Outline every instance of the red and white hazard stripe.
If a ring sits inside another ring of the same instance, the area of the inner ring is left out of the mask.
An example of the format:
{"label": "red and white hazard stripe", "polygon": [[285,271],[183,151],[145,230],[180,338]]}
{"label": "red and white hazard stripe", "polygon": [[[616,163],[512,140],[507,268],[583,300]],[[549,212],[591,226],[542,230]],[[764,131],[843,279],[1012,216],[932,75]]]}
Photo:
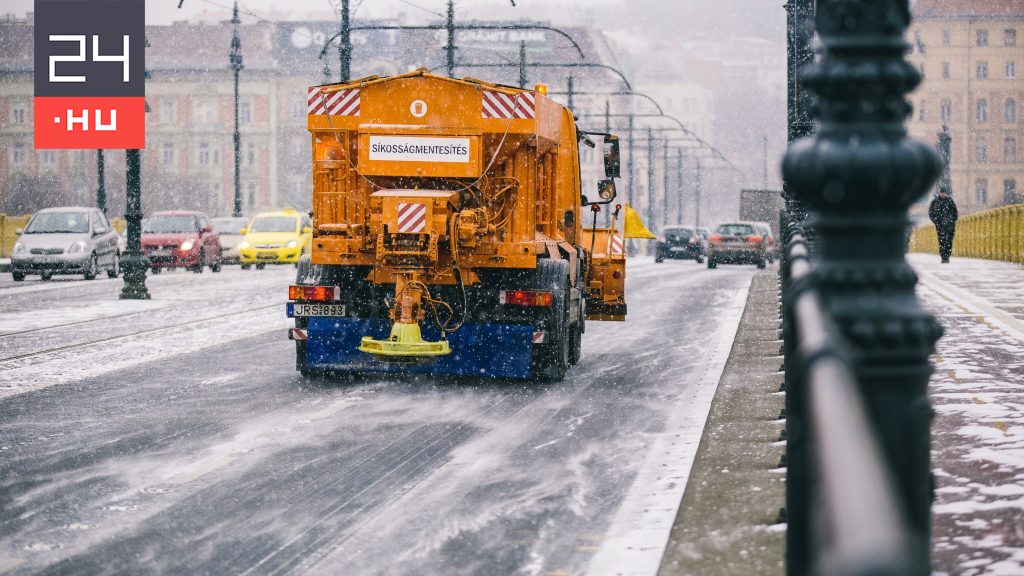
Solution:
{"label": "red and white hazard stripe", "polygon": [[546,333],[542,331],[534,331],[532,338],[532,344],[540,344],[545,343],[546,339]]}
{"label": "red and white hazard stripe", "polygon": [[398,203],[398,219],[397,232],[402,233],[421,233],[425,231],[426,227],[426,205],[417,203]]}
{"label": "red and white hazard stripe", "polygon": [[531,119],[535,118],[536,97],[533,92],[523,92],[511,95],[495,91],[482,91],[482,119]]}
{"label": "red and white hazard stripe", "polygon": [[304,341],[308,339],[307,331],[305,330],[295,328],[291,328],[289,331],[289,340]]}
{"label": "red and white hazard stripe", "polygon": [[623,254],[624,248],[624,241],[620,236],[616,235],[611,235],[609,239],[609,253],[613,255],[619,255]]}
{"label": "red and white hazard stripe", "polygon": [[320,87],[309,87],[307,95],[307,103],[308,115],[323,114],[346,116],[360,116],[360,93],[359,89],[342,90],[330,93],[322,92]]}

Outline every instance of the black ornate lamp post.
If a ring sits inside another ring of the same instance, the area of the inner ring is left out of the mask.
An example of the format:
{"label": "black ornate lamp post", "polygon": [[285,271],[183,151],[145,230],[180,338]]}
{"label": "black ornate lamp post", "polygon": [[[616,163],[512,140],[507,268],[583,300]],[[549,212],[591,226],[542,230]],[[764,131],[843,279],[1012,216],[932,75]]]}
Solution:
{"label": "black ornate lamp post", "polygon": [[96,200],[97,206],[105,215],[107,211],[106,201],[105,180],[104,149],[97,149],[97,191]]}
{"label": "black ornate lamp post", "polygon": [[928,360],[942,329],[921,307],[913,290],[918,279],[904,257],[904,233],[908,226],[907,209],[927,192],[940,172],[940,159],[932,146],[908,138],[904,123],[912,108],[904,96],[920,82],[919,72],[903,58],[908,46],[903,36],[911,18],[907,0],[818,0],[815,19],[822,46],[822,58],[804,73],[805,85],[818,95],[818,132],[793,144],[784,159],[784,176],[791,192],[810,207],[818,259],[810,277],[851,350],[866,406],[890,464],[909,528],[917,535],[913,564],[927,574],[930,564],[932,487],[929,452],[930,410],[926,388],[932,370]]}
{"label": "black ornate lamp post", "polygon": [[239,117],[239,74],[243,67],[238,29],[240,24],[237,0],[235,0],[232,15],[233,34],[231,44],[231,52],[229,56],[230,67],[233,72],[234,90],[234,127],[233,138],[234,186],[233,216],[238,217],[242,215],[241,205],[240,168],[240,140]]}
{"label": "black ornate lamp post", "polygon": [[942,174],[939,183],[940,190],[945,190],[952,195],[952,189],[950,167],[952,138],[948,130],[948,126],[944,124],[941,131],[937,137],[937,145],[942,163]]}
{"label": "black ornate lamp post", "polygon": [[[146,273],[151,263],[141,250],[141,221],[143,215],[141,205],[141,150],[129,148],[126,152],[126,209],[125,214],[127,243],[126,252],[120,259],[124,282],[119,299],[150,299],[150,295],[145,283]],[[150,75],[147,69],[143,77],[148,80]],[[146,37],[145,48],[151,47]],[[150,108],[147,102],[145,110],[150,113]]]}
{"label": "black ornate lamp post", "polygon": [[[810,135],[813,131],[813,124],[811,116],[812,101],[811,96],[798,79],[802,69],[814,62],[814,56],[811,46],[811,39],[813,34],[814,0],[788,0],[784,7],[787,12],[787,30],[788,144]],[[783,192],[786,211],[796,222],[803,222],[806,216],[806,210],[803,204],[789,188],[788,183],[783,181]]]}

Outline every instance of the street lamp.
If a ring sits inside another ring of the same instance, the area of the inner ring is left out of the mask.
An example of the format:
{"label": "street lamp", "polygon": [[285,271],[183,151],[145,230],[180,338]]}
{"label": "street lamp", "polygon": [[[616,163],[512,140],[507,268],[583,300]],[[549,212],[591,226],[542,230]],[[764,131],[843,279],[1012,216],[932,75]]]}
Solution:
{"label": "street lamp", "polygon": [[233,33],[229,58],[230,67],[233,72],[234,90],[234,130],[233,134],[234,156],[234,192],[233,217],[241,217],[240,158],[239,100],[239,74],[243,66],[239,35],[238,30],[240,22],[238,12],[238,1],[234,1],[232,17]]}

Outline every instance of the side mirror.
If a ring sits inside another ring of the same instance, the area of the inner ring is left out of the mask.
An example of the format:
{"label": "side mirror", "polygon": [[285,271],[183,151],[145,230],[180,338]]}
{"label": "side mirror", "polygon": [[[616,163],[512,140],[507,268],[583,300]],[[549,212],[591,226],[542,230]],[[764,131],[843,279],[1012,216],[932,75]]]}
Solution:
{"label": "side mirror", "polygon": [[20,235],[24,233],[24,228],[20,228],[20,227],[15,229],[15,233],[16,235]]}
{"label": "side mirror", "polygon": [[312,232],[312,228],[307,226],[305,227],[303,227],[302,232],[304,234],[308,234]]}
{"label": "side mirror", "polygon": [[604,203],[610,202],[616,198],[617,193],[615,181],[611,179],[606,179],[598,182],[598,195]]}
{"label": "side mirror", "polygon": [[620,150],[618,137],[613,135],[606,135],[604,138],[604,153],[605,173],[607,178],[616,178],[620,176]]}
{"label": "side mirror", "polygon": [[245,235],[248,233],[248,228],[241,228],[239,232],[240,234],[244,236]]}

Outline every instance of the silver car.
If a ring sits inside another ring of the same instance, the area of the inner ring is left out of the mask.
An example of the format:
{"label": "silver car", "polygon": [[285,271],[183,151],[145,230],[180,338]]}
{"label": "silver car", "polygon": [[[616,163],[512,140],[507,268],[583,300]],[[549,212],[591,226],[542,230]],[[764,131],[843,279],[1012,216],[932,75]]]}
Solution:
{"label": "silver car", "polygon": [[245,236],[241,232],[242,229],[247,227],[249,223],[247,218],[241,217],[218,217],[211,219],[211,223],[220,236],[221,246],[221,254],[220,261],[224,264],[238,264],[241,262],[239,246]]}
{"label": "silver car", "polygon": [[13,247],[11,259],[12,280],[21,281],[29,274],[39,274],[43,280],[48,280],[55,274],[83,274],[86,280],[94,279],[101,271],[106,271],[110,278],[118,277],[120,253],[118,243],[119,236],[102,212],[96,208],[76,207],[62,207],[41,210],[32,217],[24,230],[19,230],[20,237]]}

